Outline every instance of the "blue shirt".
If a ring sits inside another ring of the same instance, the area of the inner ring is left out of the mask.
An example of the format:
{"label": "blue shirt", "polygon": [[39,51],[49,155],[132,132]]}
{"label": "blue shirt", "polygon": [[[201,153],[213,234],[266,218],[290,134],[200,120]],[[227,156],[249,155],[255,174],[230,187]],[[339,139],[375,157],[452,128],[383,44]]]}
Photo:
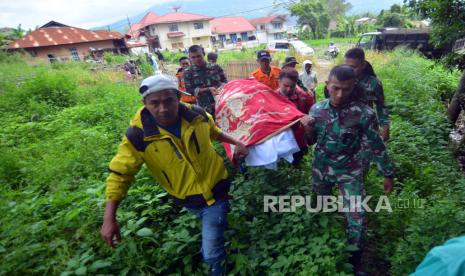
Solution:
{"label": "blue shirt", "polygon": [[169,132],[175,136],[175,137],[180,138],[181,138],[181,119],[179,119],[175,124],[168,126],[159,126],[161,127],[165,130]]}

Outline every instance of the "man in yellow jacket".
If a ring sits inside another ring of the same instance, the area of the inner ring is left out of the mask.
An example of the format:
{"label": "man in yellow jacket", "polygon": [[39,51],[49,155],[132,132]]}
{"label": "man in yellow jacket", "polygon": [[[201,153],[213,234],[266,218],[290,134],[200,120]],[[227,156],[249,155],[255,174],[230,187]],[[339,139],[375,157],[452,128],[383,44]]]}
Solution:
{"label": "man in yellow jacket", "polygon": [[116,218],[116,213],[119,203],[126,195],[130,184],[144,162],[157,181],[177,202],[202,219],[202,252],[205,262],[211,265],[212,276],[225,274],[224,261],[226,255],[223,234],[227,224],[227,213],[229,209],[228,194],[230,183],[222,157],[216,152],[211,143],[211,139],[233,144],[237,155],[247,155],[248,152],[244,144],[217,128],[211,116],[200,107],[180,103],[181,94],[174,78],[166,75],[156,75],[143,80],[139,90],[145,106],[138,110],[124,136],[117,153],[111,162],[109,168],[110,174],[107,179],[105,212],[101,233],[103,239],[112,247],[120,238],[120,233]]}

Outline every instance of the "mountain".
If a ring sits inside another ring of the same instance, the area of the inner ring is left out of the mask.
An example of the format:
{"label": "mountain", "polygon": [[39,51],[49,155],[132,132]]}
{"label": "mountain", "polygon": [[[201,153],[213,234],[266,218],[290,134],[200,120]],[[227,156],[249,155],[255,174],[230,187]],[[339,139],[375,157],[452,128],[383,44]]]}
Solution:
{"label": "mountain", "polygon": [[[278,4],[288,1],[264,0],[257,0],[253,1],[247,0],[221,1],[213,0],[187,0],[183,1],[172,1],[168,3],[165,1],[148,8],[145,10],[142,9],[140,14],[129,17],[131,24],[137,23],[147,12],[152,11],[159,15],[173,12],[173,7],[180,6],[180,11],[214,17],[231,16],[243,16],[249,19],[253,18],[266,16],[272,14],[289,14],[288,10],[283,6]],[[402,4],[403,0],[347,0],[354,6],[348,14],[360,14],[366,12],[377,14],[383,9],[387,9],[393,4]],[[95,27],[91,29],[105,29],[109,28],[120,32],[125,33],[129,27],[127,18],[104,26]],[[275,2],[279,6],[273,6]],[[295,18],[291,23],[295,22]]]}

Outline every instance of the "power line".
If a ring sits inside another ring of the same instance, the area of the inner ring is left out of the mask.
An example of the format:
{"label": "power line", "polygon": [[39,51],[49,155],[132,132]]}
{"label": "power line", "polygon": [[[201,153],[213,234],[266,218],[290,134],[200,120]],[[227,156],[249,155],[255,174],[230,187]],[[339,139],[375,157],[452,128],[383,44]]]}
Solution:
{"label": "power line", "polygon": [[[232,16],[234,15],[247,13],[251,12],[268,8],[273,8],[281,6],[286,4],[286,2],[280,2],[275,4],[261,7],[260,8],[256,8],[249,10],[241,11],[233,13],[218,16],[214,16],[214,18],[218,18]],[[127,25],[127,22],[122,22],[116,25],[110,24],[114,29],[116,28],[122,27]]]}
{"label": "power line", "polygon": [[217,16],[215,18],[225,17],[239,14],[246,13],[250,12],[264,9],[272,7],[276,7],[286,4],[283,2],[282,2],[268,6],[258,8],[245,11],[238,12],[225,15]]}

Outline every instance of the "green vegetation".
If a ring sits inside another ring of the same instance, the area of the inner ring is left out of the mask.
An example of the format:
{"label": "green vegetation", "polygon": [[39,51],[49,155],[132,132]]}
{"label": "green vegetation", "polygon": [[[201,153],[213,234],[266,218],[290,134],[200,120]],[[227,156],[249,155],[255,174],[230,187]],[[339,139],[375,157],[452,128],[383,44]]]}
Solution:
{"label": "green vegetation", "polygon": [[338,38],[335,37],[333,38],[318,39],[312,40],[304,40],[304,42],[308,44],[311,47],[321,47],[319,46],[325,47],[325,51],[326,50],[330,42],[332,42],[336,43],[336,46],[339,43],[349,43],[354,44],[358,41],[358,37],[354,37]]}
{"label": "green vegetation", "polygon": [[[138,175],[118,213],[123,240],[116,249],[109,249],[99,237],[104,201],[103,195],[107,167],[132,116],[141,104],[136,83],[124,81],[124,73],[91,72],[86,64],[74,63],[51,66],[44,64],[31,67],[13,57],[0,56],[0,130],[0,210],[2,217],[0,228],[0,274],[50,274],[54,275],[117,274],[128,275],[173,273],[204,275],[208,269],[201,261],[199,224],[195,217],[173,205],[144,168]],[[392,137],[388,146],[397,171],[398,184],[390,199],[395,212],[371,214],[369,221],[368,257],[369,270],[394,275],[404,275],[413,271],[431,247],[465,232],[465,180],[447,146],[447,126],[442,99],[450,97],[458,77],[456,72],[450,73],[442,67],[409,52],[396,51],[392,53],[368,55],[384,84],[388,102],[392,111]],[[335,214],[311,214],[300,208],[294,213],[271,214],[263,212],[263,195],[311,195],[310,153],[299,170],[283,163],[279,172],[250,169],[247,180],[241,175],[234,175],[232,210],[229,216],[230,227],[227,232],[229,263],[236,274],[348,275],[351,267],[346,263],[350,248],[346,246],[343,219]],[[381,180],[372,169],[367,187],[369,193],[375,197],[383,195]],[[398,208],[394,203],[404,199],[421,199],[426,202],[424,208]]]}

